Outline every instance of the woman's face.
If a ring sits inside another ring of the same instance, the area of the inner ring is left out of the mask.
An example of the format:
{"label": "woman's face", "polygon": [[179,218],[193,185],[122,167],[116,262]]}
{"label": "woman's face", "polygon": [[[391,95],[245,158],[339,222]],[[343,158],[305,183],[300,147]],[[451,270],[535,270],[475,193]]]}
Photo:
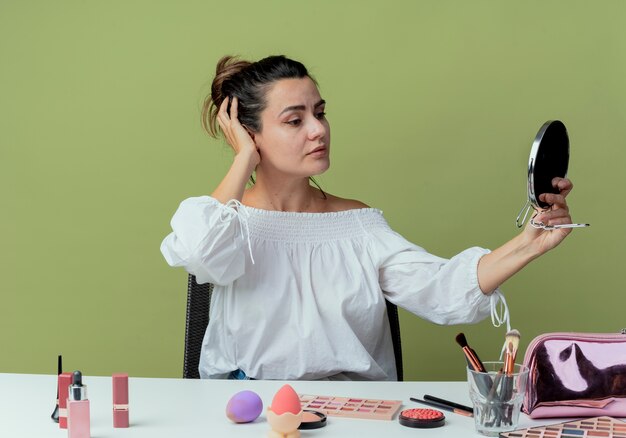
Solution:
{"label": "woman's face", "polygon": [[330,127],[325,115],[325,101],[321,98],[316,85],[309,77],[295,79],[281,79],[271,86],[265,95],[267,106],[261,114],[261,131],[254,135],[255,142],[260,151],[261,159],[259,166],[265,171],[278,172],[289,176],[306,177],[320,174],[327,170],[330,164],[329,156],[330,146]]}

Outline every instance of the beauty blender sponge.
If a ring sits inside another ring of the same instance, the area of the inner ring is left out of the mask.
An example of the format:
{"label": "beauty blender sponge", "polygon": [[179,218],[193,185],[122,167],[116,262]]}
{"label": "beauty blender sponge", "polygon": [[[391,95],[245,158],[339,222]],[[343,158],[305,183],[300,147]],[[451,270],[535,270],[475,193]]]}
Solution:
{"label": "beauty blender sponge", "polygon": [[301,412],[301,404],[298,396],[294,389],[289,384],[285,384],[275,395],[270,408],[275,414],[280,415],[284,414],[285,412],[289,412],[295,415]]}
{"label": "beauty blender sponge", "polygon": [[236,423],[246,423],[254,421],[261,413],[263,409],[263,404],[259,395],[252,391],[246,390],[234,394],[228,402],[226,409],[226,414],[229,419]]}

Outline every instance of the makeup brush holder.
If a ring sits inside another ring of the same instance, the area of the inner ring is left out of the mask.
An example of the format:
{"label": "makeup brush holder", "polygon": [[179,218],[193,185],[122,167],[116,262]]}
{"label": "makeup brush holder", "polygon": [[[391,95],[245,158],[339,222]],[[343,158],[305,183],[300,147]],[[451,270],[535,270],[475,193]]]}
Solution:
{"label": "makeup brush holder", "polygon": [[476,430],[481,434],[488,436],[498,436],[502,432],[510,431],[517,428],[522,404],[528,381],[529,370],[525,365],[515,364],[513,372],[509,374],[504,373],[504,362],[483,362],[486,372],[475,371],[469,368],[467,372],[470,396],[474,407],[474,415]]}

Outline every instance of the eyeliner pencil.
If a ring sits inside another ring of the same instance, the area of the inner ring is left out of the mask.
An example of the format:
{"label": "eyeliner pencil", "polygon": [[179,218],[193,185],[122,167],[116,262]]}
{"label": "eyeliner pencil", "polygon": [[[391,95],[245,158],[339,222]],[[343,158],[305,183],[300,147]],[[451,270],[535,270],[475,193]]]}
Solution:
{"label": "eyeliner pencil", "polygon": [[411,397],[410,400],[419,403],[434,407],[461,415],[468,417],[473,417],[473,413],[465,410],[454,408],[450,406],[436,402],[423,400]]}
{"label": "eyeliner pencil", "polygon": [[473,408],[468,406],[463,405],[450,401],[433,396],[426,394],[422,397],[426,400],[449,406],[458,409],[473,413]]}

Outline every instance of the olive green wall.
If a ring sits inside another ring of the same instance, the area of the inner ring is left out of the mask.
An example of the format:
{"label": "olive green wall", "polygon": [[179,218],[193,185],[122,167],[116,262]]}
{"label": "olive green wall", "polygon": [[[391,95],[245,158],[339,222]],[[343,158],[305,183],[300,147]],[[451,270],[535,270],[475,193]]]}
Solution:
{"label": "olive green wall", "polygon": [[[0,229],[2,233],[0,259],[0,372],[54,373],[57,354],[63,353],[67,369],[81,368],[87,374],[106,375],[121,369],[138,376],[181,376],[186,272],[167,267],[158,249],[169,228],[169,220],[182,198],[210,193],[228,167],[232,156],[224,143],[206,138],[199,125],[199,108],[218,59],[226,53],[253,59],[281,53],[303,61],[320,83],[333,131],[332,168],[318,180],[327,191],[381,208],[393,228],[433,253],[449,257],[469,246],[497,247],[517,233],[513,220],[525,200],[527,158],[532,139],[544,120],[559,118],[569,127],[571,142],[570,176],[577,186],[570,199],[574,221],[592,222],[592,228],[574,231],[567,241],[504,285],[515,326],[522,332],[522,350],[535,335],[548,331],[615,331],[626,325],[623,294],[625,223],[626,54],[626,1],[335,1],[299,2],[277,1],[1,1],[0,5]],[[401,317],[407,379],[463,379],[463,359],[453,337],[462,330],[484,360],[497,356],[506,330],[493,328],[488,320],[475,326],[439,327],[402,312]]]}

